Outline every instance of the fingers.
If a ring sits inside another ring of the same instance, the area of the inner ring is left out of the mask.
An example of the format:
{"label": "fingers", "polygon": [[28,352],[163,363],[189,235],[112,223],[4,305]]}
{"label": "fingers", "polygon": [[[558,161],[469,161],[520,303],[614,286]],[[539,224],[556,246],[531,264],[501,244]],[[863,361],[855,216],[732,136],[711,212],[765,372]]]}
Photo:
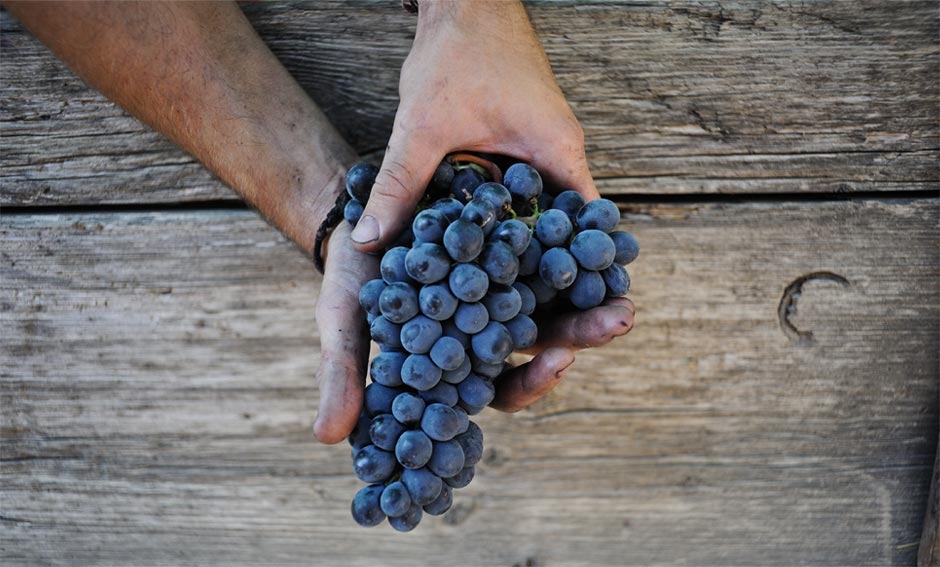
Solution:
{"label": "fingers", "polygon": [[545,350],[535,357],[529,362],[512,369],[500,377],[497,383],[496,395],[490,406],[501,411],[515,412],[525,408],[548,393],[561,381],[564,372],[574,361],[574,354],[572,350],[564,347],[553,347]]}
{"label": "fingers", "polygon": [[570,189],[577,191],[588,201],[596,199],[600,196],[588,167],[585,151],[583,131],[574,116],[570,115],[558,123],[543,136],[541,144],[532,153],[532,165],[546,178],[547,184],[561,190]]}
{"label": "fingers", "polygon": [[358,291],[364,282],[378,275],[377,260],[352,248],[349,244],[349,226],[342,222],[333,233],[328,246],[328,255],[316,311],[317,324],[320,332],[321,350],[321,363],[317,373],[319,388],[319,409],[314,425],[314,433],[321,442],[331,444],[339,442],[348,436],[357,422],[363,399],[363,386],[368,357],[369,337],[365,319],[358,303]]}
{"label": "fingers", "polygon": [[394,240],[401,230],[405,227],[443,155],[425,145],[424,138],[409,127],[405,129],[397,119],[381,166],[362,216],[351,236],[352,240],[360,251],[369,252],[379,251]]}
{"label": "fingers", "polygon": [[613,298],[605,301],[602,305],[586,311],[574,311],[551,317],[544,321],[539,321],[539,340],[530,352],[556,347],[564,347],[578,350],[586,348],[602,346],[617,337],[626,334],[633,327],[635,307],[628,298]]}

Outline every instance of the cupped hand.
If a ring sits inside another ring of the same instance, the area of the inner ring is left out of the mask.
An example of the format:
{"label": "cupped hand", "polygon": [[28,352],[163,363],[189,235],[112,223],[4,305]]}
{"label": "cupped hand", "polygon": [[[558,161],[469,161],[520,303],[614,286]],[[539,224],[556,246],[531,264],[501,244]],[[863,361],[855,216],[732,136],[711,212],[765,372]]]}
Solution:
{"label": "cupped hand", "polygon": [[[379,257],[356,250],[349,238],[351,227],[343,221],[334,231],[328,243],[325,267],[316,313],[321,340],[321,362],[317,375],[320,393],[319,410],[313,429],[317,437],[323,443],[338,443],[348,436],[357,422],[363,402],[363,390],[367,373],[370,339],[365,315],[358,302],[358,291],[364,283],[379,276]],[[591,310],[573,312],[539,323],[539,341],[525,353],[535,355],[530,362],[508,370],[496,380],[497,392],[491,407],[504,411],[517,411],[528,406],[553,389],[574,360],[574,351],[585,348],[600,346],[629,331],[633,324],[634,307],[631,301],[625,298],[614,298]]]}
{"label": "cupped hand", "polygon": [[579,191],[588,201],[599,196],[588,169],[584,149],[583,132],[555,80],[547,58],[520,2],[514,0],[502,2],[455,2],[451,0],[421,0],[414,45],[400,72],[400,102],[387,150],[364,215],[352,236],[359,250],[380,251],[405,226],[442,157],[456,151],[472,151],[509,156],[532,164],[551,186]]}

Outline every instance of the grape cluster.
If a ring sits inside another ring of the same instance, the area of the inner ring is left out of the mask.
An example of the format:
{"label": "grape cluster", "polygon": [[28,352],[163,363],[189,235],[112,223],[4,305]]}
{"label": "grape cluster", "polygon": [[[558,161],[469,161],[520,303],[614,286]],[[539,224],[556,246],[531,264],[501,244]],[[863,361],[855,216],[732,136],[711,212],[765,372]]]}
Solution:
{"label": "grape cluster", "polygon": [[[482,411],[495,398],[495,384],[511,352],[534,346],[539,331],[532,316],[563,301],[580,310],[595,307],[607,297],[626,295],[631,282],[624,266],[638,256],[638,241],[629,233],[615,230],[620,217],[616,204],[603,198],[587,202],[573,190],[553,196],[543,191],[541,175],[525,162],[510,165],[500,179],[488,179],[487,170],[474,164],[460,164],[445,160],[437,169],[410,228],[381,256],[381,278],[364,283],[358,297],[380,351],[371,361],[363,408],[357,425],[350,436],[354,472],[366,485],[352,498],[352,516],[358,524],[371,527],[387,519],[394,529],[408,532],[416,527],[425,513],[435,515],[446,513],[453,501],[453,490],[468,485],[483,451],[483,431],[468,417]],[[360,163],[350,168],[345,181],[349,198],[343,217],[354,226],[362,213],[378,171],[372,164]]]}

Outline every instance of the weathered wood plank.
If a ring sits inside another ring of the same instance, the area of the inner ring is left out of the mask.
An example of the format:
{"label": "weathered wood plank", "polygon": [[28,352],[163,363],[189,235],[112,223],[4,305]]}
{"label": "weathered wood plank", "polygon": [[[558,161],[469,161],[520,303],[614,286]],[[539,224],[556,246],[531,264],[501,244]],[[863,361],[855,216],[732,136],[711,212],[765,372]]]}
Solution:
{"label": "weathered wood plank", "polygon": [[[940,31],[934,2],[681,2],[661,3],[531,3],[528,8],[561,85],[585,129],[591,170],[598,178],[619,180],[604,185],[610,193],[660,193],[890,191],[899,188],[936,190],[940,177],[935,165],[940,155],[940,130],[936,118],[936,101],[940,94]],[[186,156],[89,89],[5,14],[0,12],[3,80],[0,110],[0,204],[36,205],[177,201],[232,198],[232,193]],[[415,20],[391,2],[248,3],[243,8],[272,49],[361,153],[380,152],[385,146],[397,102],[398,69],[410,46]]]}
{"label": "weathered wood plank", "polygon": [[[624,226],[639,235],[644,251],[632,268],[638,325],[625,341],[580,354],[565,383],[545,400],[514,416],[484,411],[479,420],[487,436],[487,455],[473,484],[459,493],[457,510],[406,535],[351,526],[347,501],[358,485],[350,471],[348,448],[318,446],[309,432],[317,396],[312,377],[318,358],[314,307],[317,278],[304,257],[248,211],[0,216],[0,263],[2,446],[2,545],[5,564],[417,564],[503,565],[742,564],[905,564],[915,559],[937,442],[940,317],[937,199],[897,201],[648,205],[627,210]],[[794,280],[823,270],[846,278],[845,288],[825,279],[806,280],[787,319],[796,330],[814,334],[800,342],[777,316],[782,296]]]}
{"label": "weathered wood plank", "polygon": [[940,561],[940,539],[937,534],[940,530],[940,484],[940,445],[938,451],[934,466],[924,521],[924,526],[918,551],[917,564],[924,567],[937,565]]}

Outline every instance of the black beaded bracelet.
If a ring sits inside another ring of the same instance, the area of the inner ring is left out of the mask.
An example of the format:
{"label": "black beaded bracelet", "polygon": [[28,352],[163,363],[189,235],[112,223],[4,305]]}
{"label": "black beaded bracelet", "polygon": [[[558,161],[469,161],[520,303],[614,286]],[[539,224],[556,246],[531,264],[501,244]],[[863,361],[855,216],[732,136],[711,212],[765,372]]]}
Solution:
{"label": "black beaded bracelet", "polygon": [[320,274],[324,273],[325,266],[321,250],[323,242],[331,231],[344,219],[344,209],[351,197],[344,189],[337,197],[334,205],[318,228],[316,233],[313,251],[313,258],[314,266]]}

